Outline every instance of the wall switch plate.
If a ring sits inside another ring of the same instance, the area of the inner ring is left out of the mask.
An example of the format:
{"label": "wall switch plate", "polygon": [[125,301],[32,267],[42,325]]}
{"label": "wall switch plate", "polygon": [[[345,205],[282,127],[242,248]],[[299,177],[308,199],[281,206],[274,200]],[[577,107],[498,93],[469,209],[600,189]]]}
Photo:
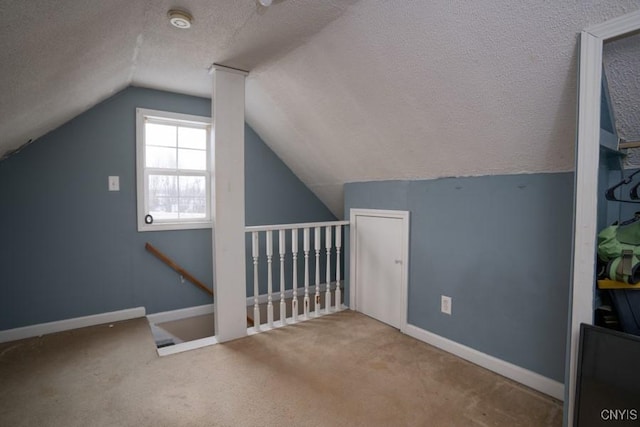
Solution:
{"label": "wall switch plate", "polygon": [[441,312],[446,314],[451,315],[452,304],[452,300],[451,297],[446,296],[442,295],[441,298]]}
{"label": "wall switch plate", "polygon": [[109,176],[108,179],[108,187],[109,191],[119,191],[120,188],[119,183],[119,176]]}

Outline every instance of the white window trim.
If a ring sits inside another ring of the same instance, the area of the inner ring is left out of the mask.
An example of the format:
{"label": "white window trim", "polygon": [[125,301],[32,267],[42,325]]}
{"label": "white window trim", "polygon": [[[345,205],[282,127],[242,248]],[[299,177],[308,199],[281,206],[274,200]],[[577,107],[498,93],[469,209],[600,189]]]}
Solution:
{"label": "white window trim", "polygon": [[[150,224],[145,223],[146,210],[145,205],[145,182],[147,174],[145,174],[145,150],[144,129],[145,117],[156,117],[167,120],[176,120],[201,124],[206,124],[211,128],[211,118],[202,116],[191,115],[150,109],[136,108],[136,171],[137,191],[136,195],[137,203],[137,227],[139,232],[197,229],[212,228],[212,209],[211,190],[213,169],[211,163],[211,151],[213,148],[211,142],[211,132],[208,132],[207,141],[207,170],[209,177],[206,183],[207,205],[208,217],[203,219],[183,220],[176,222],[154,222]],[[197,173],[201,174],[202,170]]]}

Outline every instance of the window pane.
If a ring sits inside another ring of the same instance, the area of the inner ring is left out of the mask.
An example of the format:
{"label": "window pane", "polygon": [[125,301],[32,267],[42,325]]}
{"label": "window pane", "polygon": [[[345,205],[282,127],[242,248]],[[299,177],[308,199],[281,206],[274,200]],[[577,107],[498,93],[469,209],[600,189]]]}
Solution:
{"label": "window pane", "polygon": [[149,187],[148,194],[148,210],[155,220],[172,219],[178,219],[179,217],[178,177],[169,175],[149,175],[148,182]]}
{"label": "window pane", "polygon": [[160,220],[177,219],[180,217],[178,209],[179,209],[179,199],[175,198],[158,197],[153,201],[154,205],[150,206],[149,212],[153,217],[154,221]]}
{"label": "window pane", "polygon": [[178,146],[182,148],[191,148],[195,149],[206,150],[206,137],[207,129],[203,129],[183,127],[178,127]]}
{"label": "window pane", "polygon": [[147,146],[146,149],[145,159],[146,167],[163,168],[175,169],[177,165],[176,164],[176,148],[171,148],[159,147]]}
{"label": "window pane", "polygon": [[179,196],[177,184],[177,177],[169,175],[149,175],[148,180],[148,195],[149,209],[155,206],[160,206],[158,200],[162,199],[162,206],[166,206],[167,201],[163,199],[172,198],[177,199]]}
{"label": "window pane", "polygon": [[182,169],[197,170],[206,170],[206,151],[199,150],[185,149],[178,149],[178,168]]}
{"label": "window pane", "polygon": [[176,146],[176,127],[177,126],[151,123],[146,123],[145,128],[145,143],[148,145],[154,145],[174,147]]}
{"label": "window pane", "polygon": [[180,196],[181,198],[190,197],[206,198],[206,178],[203,176],[179,176],[179,184]]}
{"label": "window pane", "polygon": [[206,198],[190,197],[180,198],[180,218],[204,218],[206,215]]}

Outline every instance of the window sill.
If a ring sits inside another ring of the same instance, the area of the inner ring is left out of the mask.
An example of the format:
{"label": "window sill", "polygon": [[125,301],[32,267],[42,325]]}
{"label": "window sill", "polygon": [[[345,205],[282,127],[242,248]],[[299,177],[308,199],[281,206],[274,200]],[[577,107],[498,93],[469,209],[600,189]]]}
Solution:
{"label": "window sill", "polygon": [[174,223],[163,223],[145,224],[147,223],[138,224],[138,232],[161,231],[174,231],[179,230],[202,229],[212,229],[212,221],[206,221],[204,222],[196,222]]}

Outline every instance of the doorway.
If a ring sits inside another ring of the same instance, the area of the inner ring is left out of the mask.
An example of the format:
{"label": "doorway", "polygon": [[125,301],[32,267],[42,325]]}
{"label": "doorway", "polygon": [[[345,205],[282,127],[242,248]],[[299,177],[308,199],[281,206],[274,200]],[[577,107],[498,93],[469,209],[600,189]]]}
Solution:
{"label": "doorway", "polygon": [[351,269],[350,280],[351,286],[350,305],[353,309],[403,331],[407,323],[407,287],[408,267],[409,211],[400,211],[357,209],[351,209],[350,214]]}

